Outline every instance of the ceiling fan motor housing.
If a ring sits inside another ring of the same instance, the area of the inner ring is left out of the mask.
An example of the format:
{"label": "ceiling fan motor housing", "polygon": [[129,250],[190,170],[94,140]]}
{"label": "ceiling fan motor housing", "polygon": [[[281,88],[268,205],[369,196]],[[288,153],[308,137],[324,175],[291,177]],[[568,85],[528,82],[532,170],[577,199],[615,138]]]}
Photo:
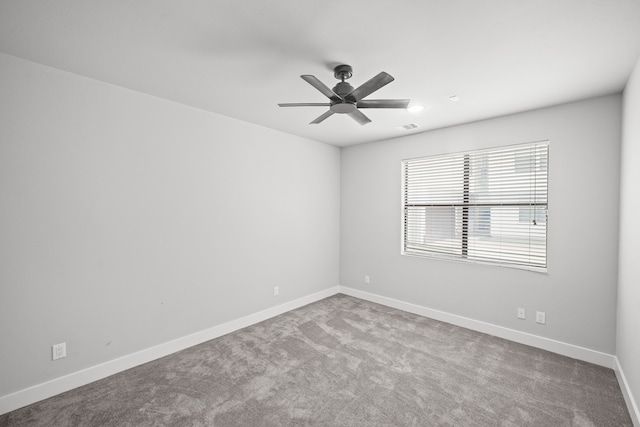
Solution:
{"label": "ceiling fan motor housing", "polygon": [[338,95],[343,98],[354,90],[354,89],[349,83],[345,82],[339,82],[333,89],[334,92]]}
{"label": "ceiling fan motor housing", "polygon": [[341,113],[343,114],[353,112],[356,108],[356,103],[346,98],[346,96],[354,90],[354,89],[349,83],[342,81],[333,88],[333,92],[338,95],[342,98],[342,100],[336,101],[331,100],[330,110],[335,113]]}

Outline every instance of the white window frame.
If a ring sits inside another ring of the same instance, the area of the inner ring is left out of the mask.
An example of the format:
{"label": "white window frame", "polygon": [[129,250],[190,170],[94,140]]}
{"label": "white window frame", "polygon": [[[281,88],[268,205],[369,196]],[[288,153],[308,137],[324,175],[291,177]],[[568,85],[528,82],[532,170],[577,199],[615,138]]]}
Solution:
{"label": "white window frame", "polygon": [[[548,264],[547,250],[548,242],[548,196],[549,140],[529,143],[402,160],[402,231],[401,254],[406,255],[502,266],[546,273]],[[530,168],[522,168],[522,154],[531,153],[532,162]],[[531,223],[522,222],[523,210],[530,210]],[[482,192],[478,183],[483,180],[488,183]],[[509,167],[509,156],[513,156],[513,164]]]}

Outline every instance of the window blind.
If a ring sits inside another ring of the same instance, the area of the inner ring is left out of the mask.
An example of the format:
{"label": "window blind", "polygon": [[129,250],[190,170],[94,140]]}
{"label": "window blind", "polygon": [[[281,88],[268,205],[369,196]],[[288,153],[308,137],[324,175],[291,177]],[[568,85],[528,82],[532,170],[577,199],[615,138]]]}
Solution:
{"label": "window blind", "polygon": [[548,141],[528,144],[478,151],[413,159],[403,161],[403,202],[404,206],[403,239],[403,253],[408,255],[433,256],[545,270],[547,265],[548,153]]}

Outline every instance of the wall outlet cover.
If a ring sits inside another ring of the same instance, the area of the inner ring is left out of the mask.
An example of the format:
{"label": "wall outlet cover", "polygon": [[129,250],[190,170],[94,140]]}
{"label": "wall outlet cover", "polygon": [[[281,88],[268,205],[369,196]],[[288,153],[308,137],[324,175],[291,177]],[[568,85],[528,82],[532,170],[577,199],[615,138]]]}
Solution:
{"label": "wall outlet cover", "polygon": [[52,346],[52,360],[55,360],[66,357],[66,343],[59,343],[61,344],[56,344]]}

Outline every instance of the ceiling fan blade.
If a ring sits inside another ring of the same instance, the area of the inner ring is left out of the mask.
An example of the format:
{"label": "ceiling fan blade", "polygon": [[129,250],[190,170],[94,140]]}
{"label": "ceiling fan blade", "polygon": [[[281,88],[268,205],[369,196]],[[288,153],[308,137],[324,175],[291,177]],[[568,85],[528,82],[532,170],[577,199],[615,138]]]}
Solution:
{"label": "ceiling fan blade", "polygon": [[366,82],[354,90],[345,97],[352,101],[358,102],[370,94],[391,82],[395,79],[392,76],[385,72],[382,72],[377,75]]}
{"label": "ceiling fan blade", "polygon": [[302,80],[303,79],[313,86],[322,93],[330,99],[334,101],[339,101],[343,99],[339,96],[323,83],[313,75],[301,75]]}
{"label": "ceiling fan blade", "polygon": [[321,106],[330,107],[331,103],[279,103],[278,106],[283,107],[289,107],[308,106]]}
{"label": "ceiling fan blade", "polygon": [[368,118],[368,117],[358,110],[357,109],[347,114],[361,125],[364,125],[372,121]]}
{"label": "ceiling fan blade", "polygon": [[328,110],[328,111],[324,113],[310,123],[311,124],[318,124],[325,120],[327,118],[334,114],[334,112],[330,110]]}
{"label": "ceiling fan blade", "polygon": [[357,108],[391,108],[406,109],[411,99],[378,99],[376,100],[364,100],[357,102]]}

